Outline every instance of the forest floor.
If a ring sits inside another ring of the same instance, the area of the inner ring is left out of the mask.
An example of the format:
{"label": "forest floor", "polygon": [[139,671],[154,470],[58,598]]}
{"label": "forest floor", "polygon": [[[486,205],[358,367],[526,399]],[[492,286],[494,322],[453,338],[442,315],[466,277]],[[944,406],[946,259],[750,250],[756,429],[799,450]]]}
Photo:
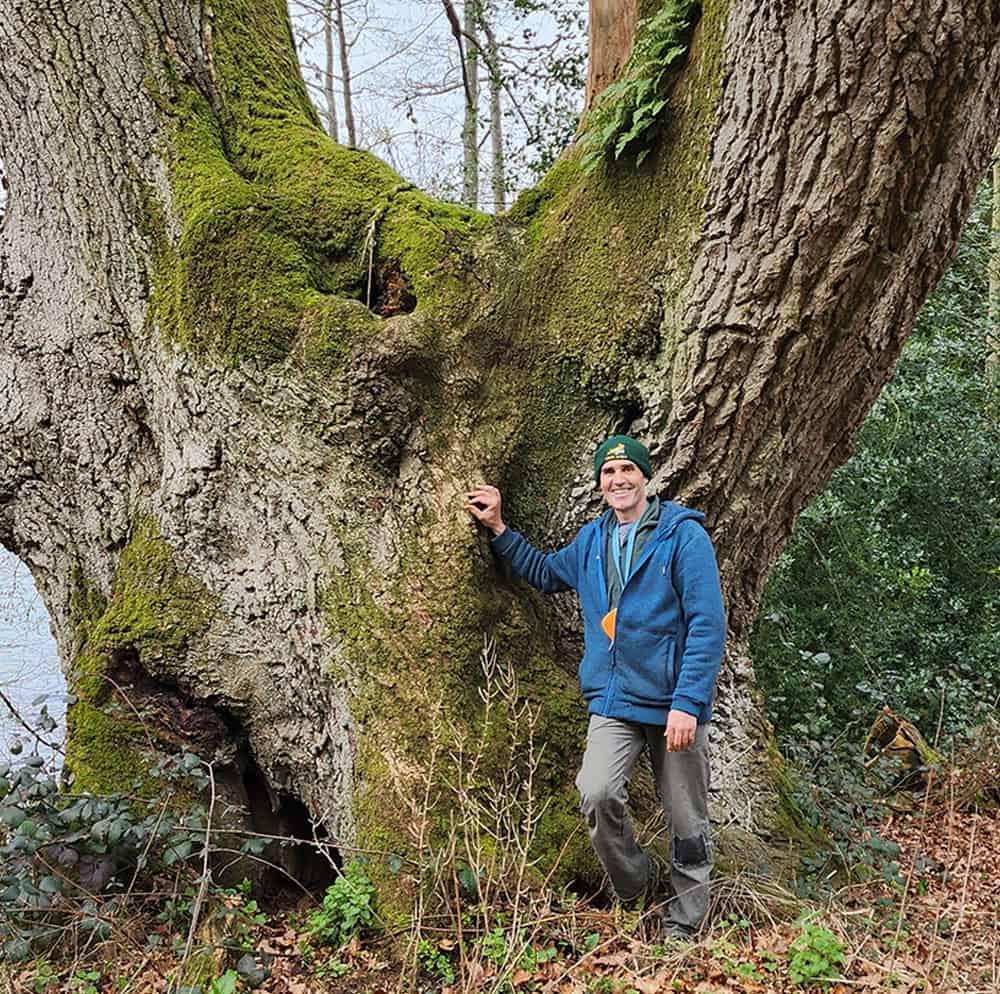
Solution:
{"label": "forest floor", "polygon": [[[982,756],[974,775],[959,766],[869,830],[876,850],[893,858],[873,863],[865,877],[804,897],[747,876],[714,878],[712,915],[701,936],[691,945],[665,944],[657,933],[658,911],[627,915],[580,900],[569,903],[527,894],[521,909],[495,908],[488,932],[468,914],[425,917],[418,930],[356,935],[340,949],[320,946],[304,905],[265,912],[244,891],[215,892],[201,920],[223,922],[207,940],[217,943],[202,984],[187,981],[186,994],[234,994],[254,988],[262,994],[379,994],[393,992],[495,992],[499,994],[703,994],[826,991],[832,994],[873,991],[978,994],[1000,994],[1000,818],[997,810],[998,756]],[[173,990],[190,919],[189,902],[174,903],[172,915],[151,897],[147,910],[118,923],[107,942],[63,950],[62,956],[0,969],[0,994],[163,994]],[[234,969],[243,949],[267,965],[267,976]]]}

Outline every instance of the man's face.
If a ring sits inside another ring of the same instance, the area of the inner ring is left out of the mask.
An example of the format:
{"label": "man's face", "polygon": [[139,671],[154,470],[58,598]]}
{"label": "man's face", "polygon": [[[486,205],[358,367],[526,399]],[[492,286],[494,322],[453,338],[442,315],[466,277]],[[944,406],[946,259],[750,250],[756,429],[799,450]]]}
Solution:
{"label": "man's face", "polygon": [[605,502],[625,520],[630,520],[640,515],[645,503],[645,479],[639,467],[629,460],[616,460],[603,463],[600,473],[600,487]]}

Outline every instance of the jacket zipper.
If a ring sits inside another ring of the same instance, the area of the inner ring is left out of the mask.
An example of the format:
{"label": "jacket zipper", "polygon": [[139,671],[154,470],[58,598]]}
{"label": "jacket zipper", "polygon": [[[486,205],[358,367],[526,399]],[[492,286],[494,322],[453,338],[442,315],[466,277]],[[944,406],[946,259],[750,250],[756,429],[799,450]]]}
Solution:
{"label": "jacket zipper", "polygon": [[[650,537],[642,551],[638,560],[623,584],[619,599],[619,611],[624,593],[628,583],[652,554],[656,545],[670,537],[674,529],[675,525],[661,536],[655,532]],[[610,709],[616,678],[616,639],[610,647],[611,662],[610,675],[603,708],[605,716]],[[610,609],[609,598],[605,573],[600,553],[596,554],[606,608]],[[604,541],[603,531],[599,530],[602,545]]]}
{"label": "jacket zipper", "polygon": [[[613,639],[609,651],[611,664],[609,680],[603,708],[606,717],[609,710],[615,682],[616,647]],[[610,610],[609,596],[606,577],[601,556],[598,552],[596,556],[602,591],[606,610]],[[599,533],[603,542],[603,533]]]}

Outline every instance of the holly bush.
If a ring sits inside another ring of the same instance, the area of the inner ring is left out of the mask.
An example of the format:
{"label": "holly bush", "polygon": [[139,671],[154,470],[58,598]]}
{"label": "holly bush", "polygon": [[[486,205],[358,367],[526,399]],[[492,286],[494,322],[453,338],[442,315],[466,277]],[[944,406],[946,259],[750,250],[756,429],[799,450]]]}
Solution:
{"label": "holly bush", "polygon": [[867,726],[884,703],[913,720],[931,740],[940,720],[945,734],[966,732],[994,709],[1000,692],[1000,460],[996,388],[985,372],[989,238],[989,189],[981,191],[951,267],[924,308],[892,378],[857,435],[855,456],[834,474],[827,489],[805,509],[769,581],[752,642],[753,657],[779,737],[791,743],[816,742],[828,734],[863,741]]}

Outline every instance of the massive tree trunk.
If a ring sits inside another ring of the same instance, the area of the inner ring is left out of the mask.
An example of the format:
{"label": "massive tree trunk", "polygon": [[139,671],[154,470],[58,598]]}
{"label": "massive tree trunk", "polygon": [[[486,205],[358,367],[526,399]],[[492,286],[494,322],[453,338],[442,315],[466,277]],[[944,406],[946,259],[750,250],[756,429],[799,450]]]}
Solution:
{"label": "massive tree trunk", "polygon": [[[323,134],[297,71],[286,12],[280,0],[219,0],[210,10],[176,0],[53,0],[41,15],[27,0],[2,0],[0,138],[12,189],[0,239],[0,541],[32,567],[78,692],[67,761],[81,786],[110,788],[140,770],[142,737],[115,699],[166,702],[149,721],[156,739],[210,749],[228,742],[234,795],[268,796],[280,816],[297,798],[337,841],[400,850],[438,729],[462,729],[477,715],[483,634],[518,668],[521,695],[539,704],[546,750],[536,783],[550,798],[537,845],[557,848],[576,815],[572,778],[582,742],[572,602],[543,600],[511,580],[462,510],[465,487],[485,479],[504,489],[507,519],[544,546],[560,542],[599,508],[591,486],[590,453],[608,431],[630,430],[652,446],[657,491],[705,510],[719,556],[732,631],[715,723],[716,811],[725,824],[759,832],[776,822],[778,783],[744,647],[766,574],[803,506],[849,453],[851,436],[888,376],[919,307],[946,264],[998,131],[1000,7],[995,0],[705,1],[685,66],[671,79],[669,120],[642,168],[623,162],[584,175],[572,148],[497,226],[486,216],[428,199],[367,153],[339,148]],[[585,845],[579,832],[565,868],[580,873]]]}

